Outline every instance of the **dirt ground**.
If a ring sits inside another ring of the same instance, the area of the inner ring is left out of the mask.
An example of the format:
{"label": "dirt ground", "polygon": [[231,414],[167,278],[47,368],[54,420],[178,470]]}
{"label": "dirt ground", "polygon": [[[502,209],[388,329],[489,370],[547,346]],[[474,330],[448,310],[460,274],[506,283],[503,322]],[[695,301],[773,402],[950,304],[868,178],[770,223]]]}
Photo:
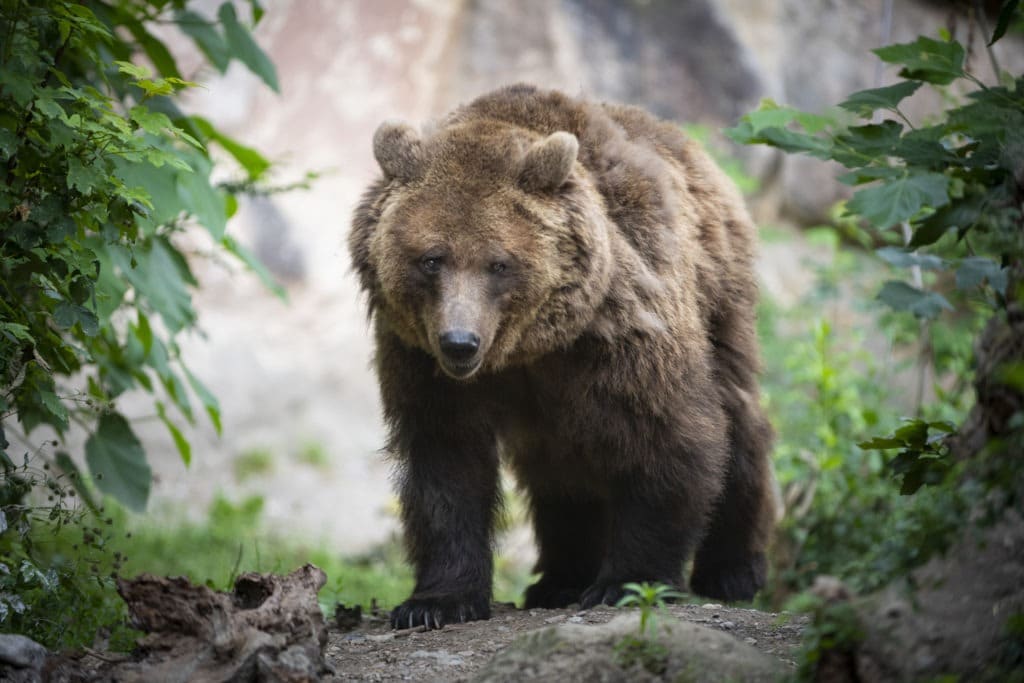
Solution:
{"label": "dirt ground", "polygon": [[[354,630],[343,632],[336,628],[331,629],[325,657],[335,674],[329,680],[386,682],[391,681],[466,681],[520,634],[558,624],[604,624],[625,610],[602,606],[589,610],[519,610],[508,604],[496,605],[491,620],[444,626],[442,630],[428,631],[418,629],[395,631],[390,628],[386,612],[366,615]],[[709,603],[702,605],[668,605],[664,611],[678,619],[722,631],[781,661],[789,669],[795,669],[796,654],[808,618],[801,616],[782,615]]]}

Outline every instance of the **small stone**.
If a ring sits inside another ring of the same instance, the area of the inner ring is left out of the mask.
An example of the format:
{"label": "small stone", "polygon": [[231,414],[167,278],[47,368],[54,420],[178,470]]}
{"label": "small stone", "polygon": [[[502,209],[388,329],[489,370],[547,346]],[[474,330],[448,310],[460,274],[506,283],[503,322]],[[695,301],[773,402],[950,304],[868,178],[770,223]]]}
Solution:
{"label": "small stone", "polygon": [[757,639],[750,637],[748,637],[743,640],[748,644],[753,646],[757,644]]}
{"label": "small stone", "polygon": [[584,619],[580,616],[578,615],[570,617],[567,621],[569,622],[567,623],[572,623],[576,624],[585,622],[584,621]]}
{"label": "small stone", "polygon": [[37,669],[41,667],[47,655],[46,648],[27,637],[19,634],[0,634],[0,662],[15,668],[30,668]]}
{"label": "small stone", "polygon": [[544,619],[544,624],[554,624],[563,621],[565,617],[562,615],[557,615]]}
{"label": "small stone", "polygon": [[734,622],[730,621],[724,621],[720,624],[723,629],[730,630],[734,628],[735,626]]}
{"label": "small stone", "polygon": [[721,604],[713,603],[707,603],[700,606],[704,609],[721,609],[722,605]]}

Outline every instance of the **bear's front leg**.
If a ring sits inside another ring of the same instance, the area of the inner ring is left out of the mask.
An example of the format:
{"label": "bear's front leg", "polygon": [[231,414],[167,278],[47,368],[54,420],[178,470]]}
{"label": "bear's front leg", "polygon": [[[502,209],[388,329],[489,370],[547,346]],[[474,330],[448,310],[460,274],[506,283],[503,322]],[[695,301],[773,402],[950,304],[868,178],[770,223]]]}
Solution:
{"label": "bear's front leg", "polygon": [[378,334],[377,364],[386,419],[390,430],[390,448],[397,461],[398,488],[405,542],[409,559],[414,566],[416,582],[413,594],[392,611],[391,622],[394,628],[428,627],[437,629],[448,623],[489,618],[492,589],[492,530],[495,511],[500,501],[497,446],[494,433],[474,386],[455,383],[437,372],[435,361],[424,352],[407,347],[388,334]]}
{"label": "bear's front leg", "polygon": [[688,491],[682,485],[665,486],[663,482],[654,482],[644,476],[635,475],[621,478],[613,484],[608,517],[608,534],[604,558],[596,580],[583,592],[580,602],[582,608],[587,609],[599,604],[615,605],[625,594],[623,584],[633,582],[662,583],[678,589],[686,588],[682,576],[683,563],[697,543],[710,501],[708,495],[698,487]]}
{"label": "bear's front leg", "polygon": [[391,623],[394,628],[410,628],[422,625],[429,629],[440,628],[445,624],[489,618],[492,587],[492,523],[498,500],[498,467],[494,444],[467,426],[468,432],[447,440],[423,436],[414,443],[402,473],[400,496],[405,539],[409,557],[415,568],[416,582],[413,594],[392,612]]}

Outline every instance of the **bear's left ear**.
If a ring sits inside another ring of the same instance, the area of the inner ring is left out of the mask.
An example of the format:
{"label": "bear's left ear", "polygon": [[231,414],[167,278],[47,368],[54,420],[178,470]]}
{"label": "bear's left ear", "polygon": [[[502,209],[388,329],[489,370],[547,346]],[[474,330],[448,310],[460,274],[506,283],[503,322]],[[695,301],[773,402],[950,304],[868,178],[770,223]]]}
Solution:
{"label": "bear's left ear", "polygon": [[559,131],[532,145],[522,163],[518,179],[519,186],[529,192],[548,192],[556,190],[567,181],[577,158],[579,145],[576,137],[569,132]]}
{"label": "bear's left ear", "polygon": [[422,155],[422,144],[418,135],[413,128],[401,122],[387,121],[380,125],[374,135],[373,142],[374,155],[386,178],[406,182],[417,179],[421,175]]}

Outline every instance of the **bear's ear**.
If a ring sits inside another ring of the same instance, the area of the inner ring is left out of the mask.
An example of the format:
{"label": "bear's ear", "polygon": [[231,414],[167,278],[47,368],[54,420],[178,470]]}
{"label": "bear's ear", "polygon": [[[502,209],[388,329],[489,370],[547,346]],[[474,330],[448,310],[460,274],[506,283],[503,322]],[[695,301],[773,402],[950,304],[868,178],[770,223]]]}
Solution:
{"label": "bear's ear", "polygon": [[374,155],[386,178],[407,182],[418,178],[421,172],[422,158],[422,146],[419,136],[413,128],[401,122],[387,121],[380,125],[374,135],[373,140]]}
{"label": "bear's ear", "polygon": [[523,160],[518,179],[519,186],[529,192],[548,192],[557,189],[567,181],[577,157],[579,147],[577,138],[569,132],[559,131],[532,145]]}

